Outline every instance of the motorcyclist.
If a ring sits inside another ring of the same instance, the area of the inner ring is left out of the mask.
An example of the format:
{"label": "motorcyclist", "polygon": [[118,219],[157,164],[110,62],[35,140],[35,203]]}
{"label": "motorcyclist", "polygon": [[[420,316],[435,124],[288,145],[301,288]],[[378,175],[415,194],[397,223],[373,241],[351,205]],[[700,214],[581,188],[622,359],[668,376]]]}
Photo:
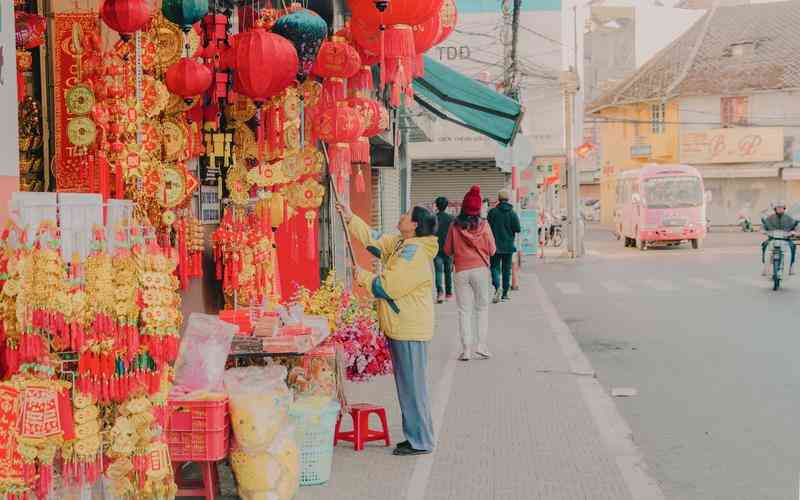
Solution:
{"label": "motorcyclist", "polygon": [[[794,231],[798,225],[798,221],[786,213],[786,204],[782,201],[777,201],[772,204],[774,213],[768,217],[762,219],[763,231],[765,233],[776,230],[790,232]],[[791,253],[790,274],[796,274],[794,269],[796,253],[796,246],[794,242],[790,240],[788,242]],[[768,264],[765,258],[766,249],[768,244],[768,239],[762,243],[762,262],[764,262],[764,267],[763,274],[768,276]]]}

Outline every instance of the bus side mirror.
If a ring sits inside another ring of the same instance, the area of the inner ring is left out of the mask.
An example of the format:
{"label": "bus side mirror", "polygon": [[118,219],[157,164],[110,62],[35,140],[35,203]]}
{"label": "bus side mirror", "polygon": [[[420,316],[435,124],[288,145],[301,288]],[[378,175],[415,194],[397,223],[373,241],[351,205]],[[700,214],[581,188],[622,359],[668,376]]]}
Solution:
{"label": "bus side mirror", "polygon": [[711,203],[712,199],[712,193],[710,190],[706,190],[704,194],[704,198],[706,203]]}

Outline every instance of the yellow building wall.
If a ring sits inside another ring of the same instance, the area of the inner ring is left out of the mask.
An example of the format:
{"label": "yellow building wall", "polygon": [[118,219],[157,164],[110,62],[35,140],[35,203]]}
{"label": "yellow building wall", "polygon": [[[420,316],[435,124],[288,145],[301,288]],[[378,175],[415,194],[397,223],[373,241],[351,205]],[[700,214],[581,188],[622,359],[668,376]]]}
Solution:
{"label": "yellow building wall", "polygon": [[[665,103],[665,117],[661,132],[654,132],[652,121],[652,106],[657,103],[639,103],[604,109],[595,113],[595,117],[602,121],[599,126],[599,139],[601,147],[601,185],[600,189],[601,209],[601,223],[608,226],[613,226],[616,201],[616,175],[627,170],[635,169],[650,163],[677,163],[679,159],[679,110],[677,101]],[[643,149],[649,146],[650,150],[649,156],[632,156],[633,145]]]}

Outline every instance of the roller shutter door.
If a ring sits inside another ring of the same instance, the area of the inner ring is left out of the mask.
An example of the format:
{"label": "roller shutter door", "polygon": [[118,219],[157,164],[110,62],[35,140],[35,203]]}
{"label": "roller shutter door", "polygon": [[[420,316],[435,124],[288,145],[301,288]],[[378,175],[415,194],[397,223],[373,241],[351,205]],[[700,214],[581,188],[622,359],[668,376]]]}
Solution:
{"label": "roller shutter door", "polygon": [[411,201],[413,206],[418,206],[432,207],[436,198],[440,196],[445,196],[450,200],[459,204],[470,187],[477,184],[481,187],[482,197],[494,200],[501,189],[510,187],[510,175],[503,172],[495,166],[494,160],[489,160],[482,162],[471,161],[469,162],[459,161],[413,162],[412,167]]}

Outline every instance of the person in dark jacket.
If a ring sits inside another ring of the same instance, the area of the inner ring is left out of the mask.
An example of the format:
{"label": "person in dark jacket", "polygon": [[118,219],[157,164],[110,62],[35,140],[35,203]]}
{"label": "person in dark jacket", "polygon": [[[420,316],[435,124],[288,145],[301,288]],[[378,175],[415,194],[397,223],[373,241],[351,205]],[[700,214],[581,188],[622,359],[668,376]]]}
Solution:
{"label": "person in dark jacket", "polygon": [[435,277],[437,292],[437,303],[443,303],[445,298],[449,301],[453,299],[453,267],[452,258],[444,253],[444,247],[449,230],[454,218],[446,212],[449,205],[449,200],[444,197],[438,197],[435,201],[437,212],[436,216],[437,220],[437,233],[439,244],[439,251],[434,260],[435,270]]}
{"label": "person in dark jacket", "polygon": [[[511,276],[513,260],[513,256],[516,252],[515,241],[516,235],[521,232],[520,220],[509,202],[510,196],[508,190],[501,190],[498,195],[498,205],[489,211],[487,218],[493,233],[496,242],[497,252],[491,259],[492,283],[495,289],[493,303],[509,300],[509,292],[511,284]],[[502,288],[501,285],[501,274],[502,276]]]}

